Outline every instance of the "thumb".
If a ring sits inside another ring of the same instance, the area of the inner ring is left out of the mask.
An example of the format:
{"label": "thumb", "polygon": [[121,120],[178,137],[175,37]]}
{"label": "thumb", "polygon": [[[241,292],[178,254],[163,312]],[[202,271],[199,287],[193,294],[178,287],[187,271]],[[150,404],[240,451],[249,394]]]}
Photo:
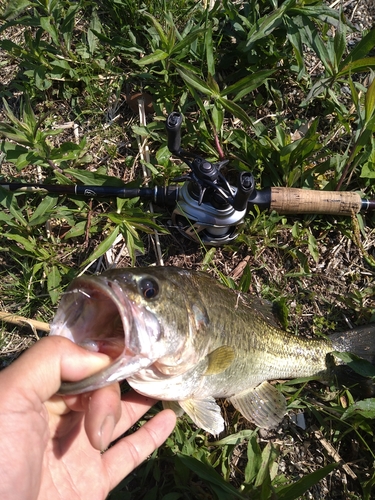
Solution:
{"label": "thumb", "polygon": [[43,338],[26,351],[12,364],[0,373],[0,386],[8,391],[23,389],[35,394],[41,402],[45,402],[58,391],[62,381],[78,381],[91,375],[110,365],[111,360],[106,354],[91,352],[75,344],[68,339],[58,336],[52,336]]}

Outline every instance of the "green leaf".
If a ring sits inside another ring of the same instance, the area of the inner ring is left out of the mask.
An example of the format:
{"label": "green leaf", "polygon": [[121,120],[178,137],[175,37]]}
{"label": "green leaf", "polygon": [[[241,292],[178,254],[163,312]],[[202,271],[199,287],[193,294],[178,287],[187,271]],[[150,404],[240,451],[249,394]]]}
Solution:
{"label": "green leaf", "polygon": [[29,224],[31,226],[44,223],[50,216],[50,211],[53,209],[57,202],[58,196],[46,195],[42,201],[38,206],[32,215],[29,220]]}
{"label": "green leaf", "polygon": [[369,57],[352,61],[351,61],[342,67],[339,72],[335,75],[336,79],[346,76],[352,73],[361,72],[366,72],[375,67],[375,57]]}
{"label": "green leaf", "polygon": [[156,49],[154,52],[138,60],[137,59],[137,64],[141,66],[145,66],[166,59],[170,55],[164,51],[160,49]]}
{"label": "green leaf", "polygon": [[356,61],[361,60],[371,51],[372,51],[375,45],[375,28],[368,33],[356,44],[354,48],[345,59],[341,62],[340,66],[340,70],[347,66]]}
{"label": "green leaf", "polygon": [[266,82],[271,75],[275,73],[276,70],[272,69],[267,69],[265,70],[261,70],[255,73],[249,75],[241,79],[234,84],[230,85],[221,92],[221,96],[226,96],[229,94],[236,94],[233,102],[237,101],[247,94],[251,92]]}
{"label": "green leaf", "polygon": [[86,266],[97,259],[110,249],[119,233],[120,229],[117,225],[108,236],[100,243],[92,254],[82,263],[81,267],[85,267]]}
{"label": "green leaf", "polygon": [[298,26],[292,20],[287,18],[286,22],[288,26],[287,37],[291,44],[294,50],[294,54],[297,62],[298,68],[298,80],[300,80],[305,72],[305,67],[304,50],[300,30]]}
{"label": "green leaf", "polygon": [[217,248],[213,247],[208,251],[207,251],[205,255],[202,263],[202,267],[207,269],[207,268],[212,261],[216,253],[216,249]]}
{"label": "green leaf", "polygon": [[243,440],[249,439],[249,440],[255,436],[255,440],[258,432],[258,430],[257,429],[253,430],[246,429],[227,436],[217,441],[212,442],[212,446],[217,446],[236,445],[240,444]]}
{"label": "green leaf", "polygon": [[253,483],[253,482],[257,476],[262,464],[262,455],[260,447],[258,441],[257,436],[254,432],[249,438],[247,449],[247,463],[245,469],[245,482],[249,484]]}
{"label": "green leaf", "polygon": [[347,31],[343,12],[340,12],[340,21],[337,27],[336,32],[334,38],[334,50],[335,68],[336,73],[340,66],[341,61],[347,45],[346,41],[346,37]]}
{"label": "green leaf", "polygon": [[281,7],[275,10],[275,11],[259,20],[256,24],[251,31],[247,41],[245,45],[245,50],[249,51],[254,47],[255,42],[266,37],[270,34],[282,23],[283,17],[286,11],[291,8],[292,5],[295,4],[295,0],[286,0]]}
{"label": "green leaf", "polygon": [[237,104],[231,101],[221,97],[218,97],[218,102],[228,111],[234,116],[242,121],[245,125],[252,126],[253,124],[252,120],[251,119],[241,107]]}
{"label": "green leaf", "polygon": [[[323,4],[319,4],[314,0],[307,0],[304,5],[300,2],[298,2],[299,5],[290,9],[287,13],[292,17],[304,15],[321,21],[324,23],[330,24],[336,27],[338,24],[340,12]],[[305,4],[308,3],[314,4],[310,6]]]}
{"label": "green leaf", "polygon": [[212,112],[212,120],[216,130],[218,132],[220,131],[223,123],[224,117],[224,112],[222,107],[216,100],[213,105]]}
{"label": "green leaf", "polygon": [[60,164],[61,162],[73,160],[80,160],[80,162],[85,163],[92,160],[90,155],[85,155],[85,150],[80,143],[80,145],[70,142],[66,142],[61,144],[61,146],[53,149],[50,154],[49,159],[53,160],[56,163]]}
{"label": "green leaf", "polygon": [[317,243],[316,239],[310,230],[308,233],[308,247],[311,254],[315,262],[318,263],[319,261],[319,247]]}
{"label": "green leaf", "polygon": [[3,222],[9,225],[16,227],[18,225],[14,224],[14,222],[13,218],[10,214],[3,212],[5,211],[0,211],[0,222]]}
{"label": "green leaf", "polygon": [[56,304],[59,298],[61,290],[60,291],[61,276],[60,272],[57,266],[55,265],[50,268],[46,267],[47,281],[47,286],[52,303]]}
{"label": "green leaf", "polygon": [[348,80],[351,92],[353,103],[356,109],[358,110],[359,102],[359,94],[357,89],[351,77],[351,75],[349,75],[349,79]]}
{"label": "green leaf", "polygon": [[276,498],[279,500],[295,500],[301,497],[304,493],[315,485],[321,480],[338,467],[339,464],[333,463],[315,471],[312,473],[302,478],[294,483],[283,486],[277,487],[275,489]]}
{"label": "green leaf", "polygon": [[196,76],[196,75],[189,71],[181,68],[177,68],[177,71],[180,75],[184,81],[185,81],[197,90],[211,97],[213,93],[210,87],[208,86],[206,82]]}
{"label": "green leaf", "polygon": [[251,266],[247,265],[245,267],[239,283],[239,288],[243,293],[247,293],[249,290],[252,279],[252,275],[251,272],[250,267]]}
{"label": "green leaf", "polygon": [[194,472],[197,476],[211,484],[217,486],[223,492],[232,495],[231,499],[232,498],[239,498],[243,500],[243,496],[232,486],[228,483],[210,466],[200,461],[193,457],[184,455],[178,452],[177,456],[180,461],[188,468]]}
{"label": "green leaf", "polygon": [[265,447],[262,452],[261,457],[261,462],[259,470],[256,479],[255,483],[255,487],[260,486],[272,479],[271,474],[274,476],[275,474],[275,464],[277,471],[277,466],[276,461],[279,455],[279,451],[275,447],[273,443],[269,442]]}
{"label": "green leaf", "polygon": [[210,119],[203,101],[198,93],[193,86],[186,82],[186,85],[193,97],[194,101],[198,106],[204,118],[205,118],[209,123]]}
{"label": "green leaf", "polygon": [[143,14],[151,20],[160,38],[162,45],[166,51],[168,48],[168,38],[163,29],[161,25],[154,16],[147,12],[143,12]]}
{"label": "green leaf", "polygon": [[133,133],[138,135],[142,137],[145,137],[150,135],[150,131],[148,127],[143,125],[132,125],[132,129]]}
{"label": "green leaf", "polygon": [[137,233],[130,223],[124,220],[119,227],[124,238],[126,242],[127,248],[129,252],[131,257],[132,265],[135,265],[136,251],[143,255],[144,251],[143,243],[138,236]]}
{"label": "green leaf", "polygon": [[367,360],[361,358],[356,355],[349,352],[332,352],[333,355],[341,360],[354,371],[360,375],[364,377],[375,377],[375,366]]}
{"label": "green leaf", "polygon": [[334,53],[329,51],[328,47],[323,41],[321,37],[315,24],[306,16],[302,16],[301,23],[304,27],[303,36],[304,41],[313,49],[320,60],[324,66],[328,74],[332,76],[335,73],[334,68]]}
{"label": "green leaf", "polygon": [[193,65],[188,62],[181,60],[177,60],[175,57],[171,62],[177,67],[197,75],[200,74],[200,70]]}
{"label": "green leaf", "polygon": [[[76,5],[70,5],[65,13],[64,18],[60,21],[59,28],[62,34],[68,50],[71,51],[71,43],[73,35],[75,24],[75,16],[78,11],[80,6],[77,1]],[[91,27],[91,32],[93,29]]]}
{"label": "green leaf", "polygon": [[169,56],[183,54],[183,49],[192,44],[198,38],[203,34],[205,30],[202,28],[195,30],[190,33],[183,38],[182,40],[175,44],[171,51],[170,50]]}
{"label": "green leaf", "polygon": [[0,135],[1,135],[7,138],[16,142],[16,143],[31,147],[33,146],[33,141],[30,141],[30,139],[25,133],[10,125],[6,123],[2,122],[0,122]]}
{"label": "green leaf", "polygon": [[207,82],[208,85],[212,92],[212,96],[215,97],[219,96],[220,94],[220,90],[219,86],[214,78],[211,73],[208,73]]}
{"label": "green leaf", "polygon": [[120,179],[115,177],[88,171],[81,170],[75,169],[65,169],[64,172],[70,174],[80,181],[84,184],[90,185],[103,186],[101,185],[124,187],[124,183]]}
{"label": "green leaf", "polygon": [[362,167],[360,177],[362,178],[371,179],[375,179],[375,157],[374,160],[370,162],[371,161],[366,162]]}
{"label": "green leaf", "polygon": [[96,33],[100,33],[102,30],[102,26],[96,10],[97,9],[94,9],[92,15],[89,28],[87,32],[87,40],[89,48],[90,54],[94,54],[97,48],[98,44],[98,39],[96,35]]}
{"label": "green leaf", "polygon": [[0,204],[7,208],[13,217],[23,226],[27,226],[27,222],[23,216],[17,202],[16,195],[12,193],[1,187],[0,188]]}
{"label": "green leaf", "polygon": [[357,402],[351,405],[346,409],[341,418],[342,420],[346,420],[346,419],[355,415],[359,415],[367,419],[375,419],[375,398],[369,398]]}
{"label": "green leaf", "polygon": [[37,4],[28,0],[8,0],[5,10],[1,13],[1,17],[4,19],[11,20],[15,18],[28,8],[36,5]]}
{"label": "green leaf", "polygon": [[374,114],[375,110],[375,78],[374,78],[367,91],[365,95],[365,124],[368,124],[372,118]]}
{"label": "green leaf", "polygon": [[59,44],[59,38],[58,33],[55,26],[51,23],[51,18],[49,17],[40,17],[39,20],[40,20],[40,24],[44,31],[50,35],[54,43],[58,46]]}
{"label": "green leaf", "polygon": [[29,150],[29,149],[23,146],[10,142],[3,140],[0,145],[0,151],[6,154],[6,160],[15,164],[18,170],[22,170],[26,166],[34,161],[30,161],[30,156],[34,156]]}
{"label": "green leaf", "polygon": [[167,493],[167,494],[163,496],[162,500],[181,500],[182,496],[181,497],[181,493],[177,492],[170,492],[172,493]]}
{"label": "green leaf", "polygon": [[[87,229],[87,221],[85,220],[74,224],[74,226],[69,229],[64,235],[63,239],[66,240],[70,238],[75,238],[79,236],[81,236],[85,234]],[[90,235],[93,233],[97,232],[98,229],[96,225],[95,226],[96,221],[95,220],[91,220],[90,229]]]}
{"label": "green leaf", "polygon": [[334,80],[331,76],[327,78],[322,78],[317,80],[311,88],[308,94],[304,100],[302,101],[301,106],[302,107],[306,106],[309,102],[311,100],[327,90],[328,87],[332,85]]}
{"label": "green leaf", "polygon": [[29,253],[34,254],[36,253],[36,244],[34,240],[30,240],[27,238],[23,236],[17,231],[11,231],[13,230],[6,232],[6,237],[10,240],[15,241],[21,244],[27,252],[31,252]]}
{"label": "green leaf", "polygon": [[205,46],[206,52],[207,68],[209,73],[213,75],[215,74],[215,68],[214,51],[213,47],[212,28],[212,22],[209,22],[206,30],[205,37]]}

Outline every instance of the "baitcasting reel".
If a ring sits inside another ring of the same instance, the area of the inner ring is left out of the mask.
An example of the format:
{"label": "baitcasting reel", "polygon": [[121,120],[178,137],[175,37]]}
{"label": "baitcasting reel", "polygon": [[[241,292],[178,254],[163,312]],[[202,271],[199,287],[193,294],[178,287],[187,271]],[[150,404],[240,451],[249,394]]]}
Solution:
{"label": "baitcasting reel", "polygon": [[209,245],[220,245],[228,243],[236,238],[239,227],[243,222],[248,209],[248,200],[254,190],[254,179],[251,173],[245,172],[239,173],[237,187],[231,186],[220,170],[227,164],[228,160],[217,163],[211,163],[199,156],[185,151],[181,149],[181,134],[182,114],[174,112],[167,117],[166,126],[168,137],[168,147],[171,153],[184,161],[191,168],[191,173],[185,177],[177,179],[175,181],[186,181],[179,189],[179,196],[172,214],[172,225],[176,228],[185,236],[193,240]]}

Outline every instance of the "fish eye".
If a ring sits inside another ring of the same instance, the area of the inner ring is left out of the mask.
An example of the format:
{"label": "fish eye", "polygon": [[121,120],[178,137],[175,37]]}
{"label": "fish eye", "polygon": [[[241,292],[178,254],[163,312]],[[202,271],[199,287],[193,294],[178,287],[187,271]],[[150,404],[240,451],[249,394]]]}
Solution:
{"label": "fish eye", "polygon": [[152,299],[156,297],[158,295],[159,289],[158,283],[154,280],[150,278],[143,278],[139,283],[139,288],[140,292],[145,299]]}

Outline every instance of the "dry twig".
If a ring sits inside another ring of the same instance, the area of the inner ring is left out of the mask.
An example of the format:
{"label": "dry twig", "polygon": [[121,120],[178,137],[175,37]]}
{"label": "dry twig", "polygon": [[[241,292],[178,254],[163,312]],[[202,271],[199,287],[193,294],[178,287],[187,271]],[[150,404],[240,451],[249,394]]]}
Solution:
{"label": "dry twig", "polygon": [[47,332],[51,331],[48,323],[43,322],[36,320],[34,320],[7,312],[0,312],[0,320],[5,322],[14,324],[18,326],[29,326],[37,336],[36,330]]}
{"label": "dry twig", "polygon": [[315,426],[311,426],[315,436],[328,453],[333,459],[334,461],[339,463],[344,471],[348,475],[353,479],[357,479],[357,477],[353,470],[345,463],[339,454],[335,449],[323,436],[320,430]]}

